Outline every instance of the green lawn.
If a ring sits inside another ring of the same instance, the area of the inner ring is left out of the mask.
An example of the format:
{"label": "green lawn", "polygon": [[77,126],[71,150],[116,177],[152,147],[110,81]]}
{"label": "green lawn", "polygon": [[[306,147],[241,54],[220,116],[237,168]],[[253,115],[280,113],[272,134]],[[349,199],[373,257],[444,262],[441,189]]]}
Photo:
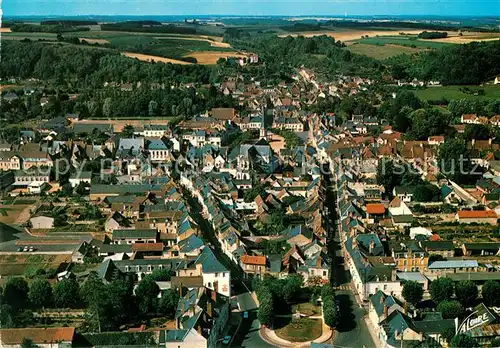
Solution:
{"label": "green lawn", "polygon": [[356,42],[364,44],[373,45],[396,45],[424,49],[437,49],[454,44],[448,43],[426,41],[422,41],[418,40],[415,36],[382,36],[380,37],[374,37],[364,38],[351,41]]}
{"label": "green lawn", "polygon": [[[439,100],[444,98],[448,100],[457,99],[496,99],[500,98],[500,85],[487,85],[483,86],[450,86],[430,87],[423,89],[414,91],[415,95],[424,100]],[[474,95],[474,92],[479,90],[482,89],[485,91],[485,95]],[[468,87],[472,93],[465,93],[459,89],[462,89]]]}
{"label": "green lawn", "polygon": [[283,339],[293,342],[304,342],[313,340],[321,336],[322,333],[321,320],[317,319],[306,319],[308,318],[295,319],[291,320],[286,318],[275,318],[275,332],[277,336]]}

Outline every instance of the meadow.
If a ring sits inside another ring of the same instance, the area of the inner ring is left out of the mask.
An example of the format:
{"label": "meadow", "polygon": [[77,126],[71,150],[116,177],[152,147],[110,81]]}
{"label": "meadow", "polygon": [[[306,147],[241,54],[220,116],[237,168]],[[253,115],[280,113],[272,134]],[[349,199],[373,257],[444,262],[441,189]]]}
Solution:
{"label": "meadow", "polygon": [[[489,100],[494,99],[500,99],[500,85],[469,86],[449,86],[429,87],[425,89],[414,90],[415,95],[424,100],[440,100],[444,98],[448,100],[457,99],[485,99]],[[482,89],[486,93],[483,95],[476,95],[474,93]],[[464,88],[467,88],[472,92],[468,93],[464,93]]]}
{"label": "meadow", "polygon": [[352,52],[358,54],[364,55],[378,59],[382,60],[385,59],[402,54],[412,54],[420,52],[424,50],[420,48],[414,48],[405,46],[393,45],[385,44],[387,45],[376,45],[360,43],[356,43],[354,44],[348,45],[347,49]]}

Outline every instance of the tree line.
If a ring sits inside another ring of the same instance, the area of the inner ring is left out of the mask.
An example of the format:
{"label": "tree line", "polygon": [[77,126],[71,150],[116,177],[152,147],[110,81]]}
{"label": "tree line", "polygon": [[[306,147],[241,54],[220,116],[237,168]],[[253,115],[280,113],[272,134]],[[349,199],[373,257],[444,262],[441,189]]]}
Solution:
{"label": "tree line", "polygon": [[74,278],[63,279],[53,286],[46,278],[40,277],[36,278],[29,285],[23,277],[15,277],[9,278],[0,294],[2,299],[0,311],[0,321],[3,328],[25,327],[34,325],[37,320],[43,320],[45,325],[50,323],[45,319],[35,319],[33,312],[51,308],[58,308],[62,310],[73,309],[81,309],[85,310],[84,323],[79,329],[83,332],[117,331],[121,325],[139,320],[147,320],[153,317],[164,317],[173,318],[179,298],[179,289],[170,289],[163,292],[159,300],[158,295],[161,291],[155,281],[169,281],[171,276],[170,271],[162,269],[144,277],[133,292],[133,280],[129,278],[105,282],[93,271],[82,285]]}

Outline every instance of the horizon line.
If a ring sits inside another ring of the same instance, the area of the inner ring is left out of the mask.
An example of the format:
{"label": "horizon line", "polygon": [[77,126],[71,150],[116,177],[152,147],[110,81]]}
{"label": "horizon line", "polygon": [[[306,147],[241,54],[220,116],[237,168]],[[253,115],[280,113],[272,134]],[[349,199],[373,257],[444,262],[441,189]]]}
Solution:
{"label": "horizon line", "polygon": [[299,17],[317,18],[334,17],[341,17],[345,18],[354,17],[393,17],[404,16],[427,17],[456,18],[461,17],[467,18],[475,17],[498,18],[500,21],[500,15],[446,15],[424,14],[415,14],[409,13],[403,14],[381,14],[377,15],[355,14],[298,14],[294,15],[286,14],[212,14],[73,14],[69,15],[47,14],[6,15],[4,12],[1,18],[3,19],[11,17],[46,17],[50,16],[59,17],[98,16],[103,17],[115,17],[119,16],[138,17],[150,16],[151,17],[184,17],[182,16],[191,17],[209,16],[218,17],[284,17],[288,18]]}

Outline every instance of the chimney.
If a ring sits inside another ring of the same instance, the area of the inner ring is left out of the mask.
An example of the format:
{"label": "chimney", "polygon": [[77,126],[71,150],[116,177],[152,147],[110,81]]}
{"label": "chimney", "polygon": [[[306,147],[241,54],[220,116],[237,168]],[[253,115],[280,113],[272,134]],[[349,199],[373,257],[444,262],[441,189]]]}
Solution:
{"label": "chimney", "polygon": [[179,330],[181,329],[180,325],[181,319],[180,315],[176,320],[176,329]]}
{"label": "chimney", "polygon": [[216,302],[217,298],[217,294],[216,291],[211,291],[211,297],[212,301]]}
{"label": "chimney", "polygon": [[384,318],[387,318],[389,313],[388,314],[389,308],[385,303],[384,305]]}
{"label": "chimney", "polygon": [[385,300],[384,296],[382,295],[380,298],[380,304],[383,304]]}
{"label": "chimney", "polygon": [[194,304],[190,304],[189,308],[190,306],[190,310],[191,314],[193,317],[195,314],[195,306]]}
{"label": "chimney", "polygon": [[180,283],[179,288],[179,294],[180,298],[183,298],[183,287],[182,283]]}
{"label": "chimney", "polygon": [[212,303],[213,302],[209,301],[207,303],[207,314],[210,316],[208,317],[212,317]]}
{"label": "chimney", "polygon": [[197,330],[198,334],[202,335],[202,328],[200,324],[197,328]]}
{"label": "chimney", "polygon": [[370,255],[373,255],[374,248],[375,246],[375,242],[372,240],[371,239],[369,246],[369,251]]}

